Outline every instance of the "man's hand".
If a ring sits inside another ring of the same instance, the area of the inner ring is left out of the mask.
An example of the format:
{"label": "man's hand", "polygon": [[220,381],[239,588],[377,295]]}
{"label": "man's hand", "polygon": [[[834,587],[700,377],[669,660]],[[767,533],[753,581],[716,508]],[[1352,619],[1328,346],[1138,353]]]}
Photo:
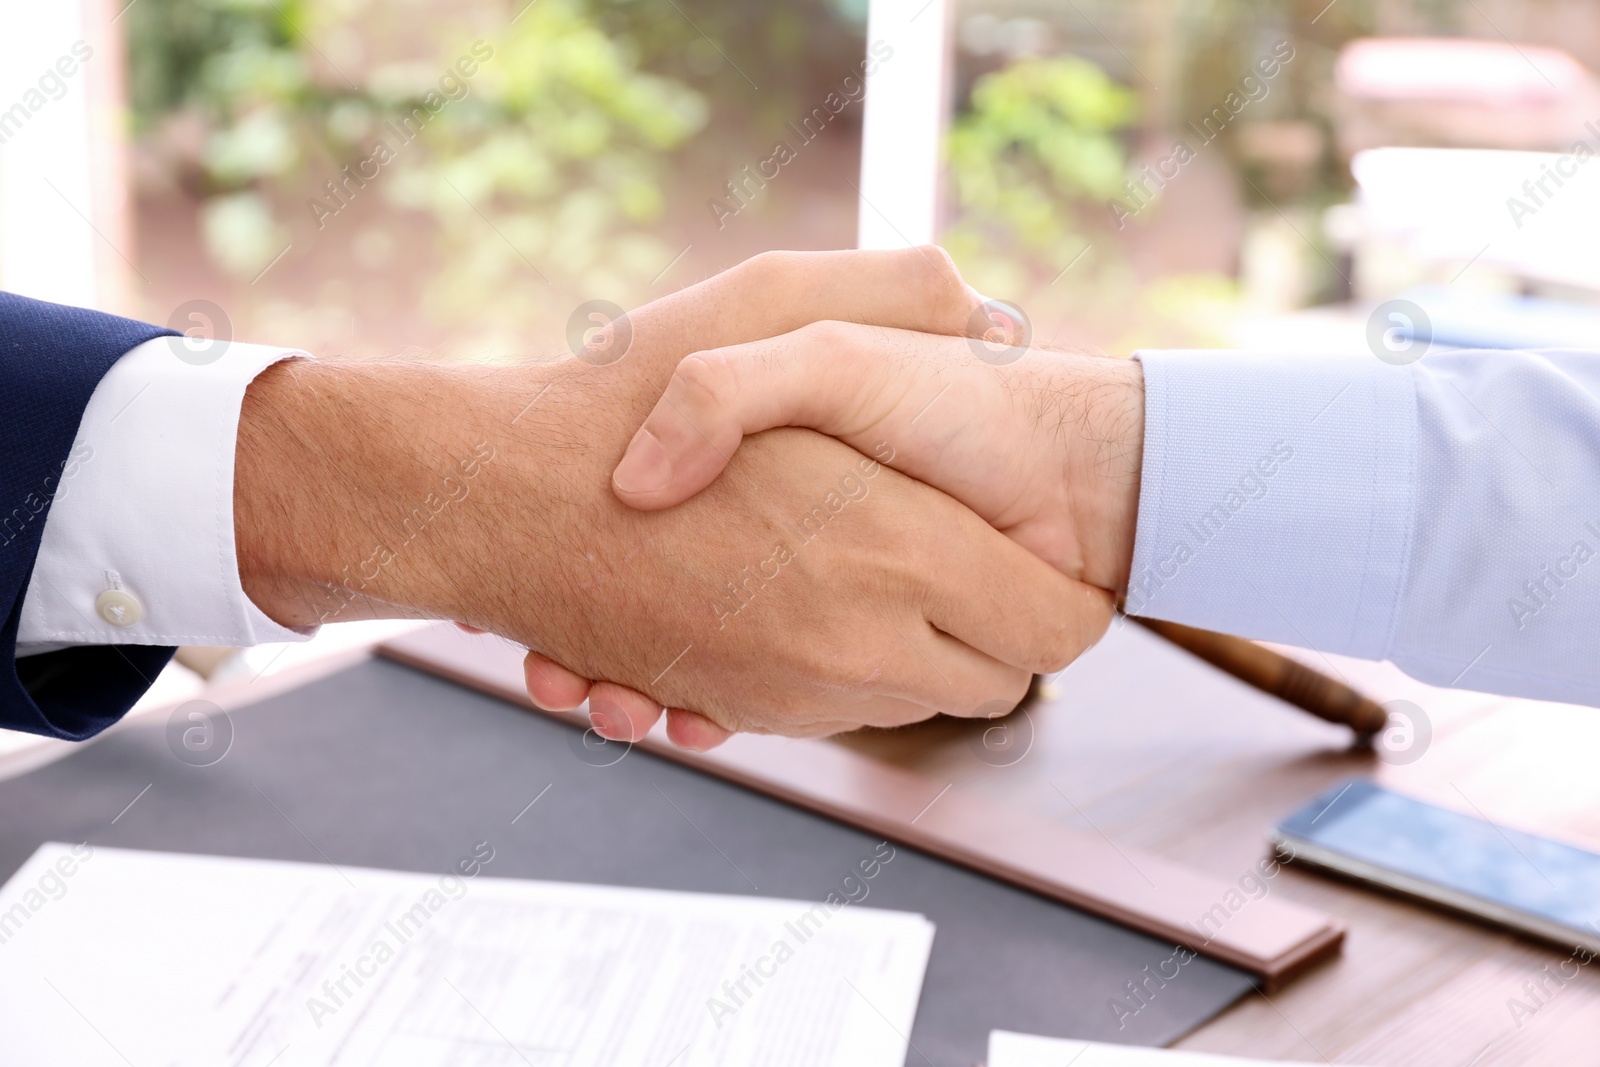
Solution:
{"label": "man's hand", "polygon": [[[996,343],[825,321],[782,336],[693,354],[681,363],[612,477],[617,496],[635,508],[651,510],[675,506],[713,482],[745,436],[780,426],[812,427],[868,453],[881,441],[894,449],[890,466],[960,499],[994,526],[1074,578],[1113,591],[1125,589],[1132,556],[1143,432],[1143,382],[1137,362],[1035,350],[1006,352]],[[998,352],[1015,360],[1000,365],[985,360]]]}
{"label": "man's hand", "polygon": [[1022,695],[1030,672],[1058,668],[1098,638],[1110,621],[1110,596],[1054,571],[948,498],[821,436],[793,429],[763,434],[746,444],[714,487],[680,508],[650,513],[625,508],[607,489],[608,474],[682,358],[693,351],[750,341],[824,318],[959,330],[975,303],[943,255],[916,253],[789,254],[762,258],[629,315],[630,349],[615,364],[575,359],[539,368],[439,368],[396,365],[283,364],[261,376],[249,391],[241,423],[235,486],[236,534],[245,589],[268,614],[290,625],[369,613],[443,616],[509,636],[530,647],[529,689],[541,692],[540,670],[568,666],[542,686],[548,706],[576,705],[586,695],[603,734],[628,739],[640,737],[666,704],[707,716],[668,716],[673,739],[703,748],[729,728],[803,734],[913,721],[939,711],[966,714]]}

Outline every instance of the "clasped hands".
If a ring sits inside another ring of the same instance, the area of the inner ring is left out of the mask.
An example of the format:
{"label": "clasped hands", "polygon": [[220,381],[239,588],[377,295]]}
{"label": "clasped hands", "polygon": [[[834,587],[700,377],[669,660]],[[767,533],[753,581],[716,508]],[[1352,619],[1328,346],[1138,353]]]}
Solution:
{"label": "clasped hands", "polygon": [[1143,429],[1142,380],[1138,364],[1031,348],[1009,363],[994,360],[1015,338],[973,339],[994,325],[941,249],[898,252],[768,253],[627,314],[573,357],[518,367],[286,360],[254,379],[241,411],[234,484],[235,537],[241,581],[255,605],[284,626],[374,616],[446,617],[524,645],[529,696],[550,710],[589,705],[594,728],[608,739],[638,740],[666,711],[668,736],[683,747],[710,748],[735,730],[810,735],[919,721],[937,713],[992,717],[1023,697],[1032,673],[1060,670],[1104,634],[1130,566]]}
{"label": "clasped hands", "polygon": [[[1143,383],[1137,364],[1028,347],[1007,319],[964,283],[942,248],[897,252],[775,253],[737,269],[772,281],[755,285],[763,308],[744,306],[717,279],[643,310],[610,330],[648,328],[674,304],[690,308],[700,299],[720,309],[704,346],[682,358],[609,478],[616,499],[644,513],[673,509],[703,491],[767,436],[777,459],[795,438],[782,427],[806,427],[852,447],[860,456],[829,460],[844,474],[786,526],[770,530],[771,552],[729,560],[719,582],[682,609],[716,618],[701,652],[709,667],[727,664],[714,642],[728,626],[761,625],[786,647],[809,640],[826,659],[810,696],[772,684],[764,715],[724,704],[718,712],[660,703],[672,690],[591,681],[536,650],[525,662],[529,697],[552,711],[575,708],[588,699],[593,729],[610,740],[636,741],[666,712],[668,737],[684,748],[709,749],[740,728],[806,735],[919,720],[935,712],[991,716],[1011,709],[1026,690],[1030,673],[1058,671],[1102,636],[1128,578],[1136,513],[1143,421]],[[827,572],[831,564],[803,559],[814,538],[854,539],[882,570]],[[878,474],[880,464],[961,502],[961,509]],[[842,622],[811,598],[836,596],[853,614]],[[797,329],[745,340],[760,329],[801,321]],[[973,525],[973,514],[1010,541],[1011,546]],[[618,343],[610,331],[595,341],[600,348]]]}

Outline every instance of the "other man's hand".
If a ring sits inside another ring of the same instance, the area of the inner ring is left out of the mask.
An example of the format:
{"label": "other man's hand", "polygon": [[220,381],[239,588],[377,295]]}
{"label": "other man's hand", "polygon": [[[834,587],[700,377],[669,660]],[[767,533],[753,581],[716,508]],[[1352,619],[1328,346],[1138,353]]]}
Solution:
{"label": "other man's hand", "polygon": [[818,322],[784,335],[692,354],[682,361],[613,475],[613,489],[630,507],[651,510],[674,507],[712,483],[746,436],[781,426],[809,427],[869,453],[882,441],[894,450],[890,466],[960,499],[991,524],[1070,576],[1112,591],[1125,588],[1131,561],[1142,451],[1144,382],[1138,362],[1011,347],[1004,339],[956,338],[852,323]]}

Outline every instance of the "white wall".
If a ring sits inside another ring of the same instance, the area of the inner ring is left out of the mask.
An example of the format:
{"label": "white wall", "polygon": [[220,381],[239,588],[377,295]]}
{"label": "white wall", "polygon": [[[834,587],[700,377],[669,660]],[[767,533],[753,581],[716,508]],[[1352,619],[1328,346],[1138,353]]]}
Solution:
{"label": "white wall", "polygon": [[[125,194],[116,130],[121,119],[115,108],[120,78],[117,48],[111,31],[93,23],[110,21],[96,0],[0,0],[0,136],[6,140],[0,146],[0,288],[51,301],[114,309],[121,296],[113,279],[126,268],[120,254],[133,255],[119,208]],[[91,53],[86,61],[74,55],[74,45]]]}
{"label": "white wall", "polygon": [[892,57],[879,63],[866,84],[858,233],[860,248],[899,248],[931,242],[937,234],[943,136],[949,108],[950,0],[871,0],[866,38],[870,55],[875,44],[892,48]]}

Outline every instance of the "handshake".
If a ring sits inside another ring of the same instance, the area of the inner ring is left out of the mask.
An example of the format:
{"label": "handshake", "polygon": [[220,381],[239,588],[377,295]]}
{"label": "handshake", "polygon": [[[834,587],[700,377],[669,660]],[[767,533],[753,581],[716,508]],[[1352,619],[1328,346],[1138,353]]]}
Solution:
{"label": "handshake", "polygon": [[445,617],[525,644],[529,696],[548,709],[589,706],[595,730],[612,740],[638,740],[665,711],[669,738],[686,748],[707,749],[737,730],[806,736],[919,721],[935,713],[984,717],[1018,702],[1033,673],[1060,670],[1104,634],[1131,566],[1142,450],[1144,388],[1138,363],[1011,346],[940,248],[889,252],[769,253],[637,310],[595,332],[574,358],[532,366],[439,366],[293,361],[274,365],[251,385],[240,420],[234,495],[236,545],[245,589],[257,606],[285,626],[362,617]]}

